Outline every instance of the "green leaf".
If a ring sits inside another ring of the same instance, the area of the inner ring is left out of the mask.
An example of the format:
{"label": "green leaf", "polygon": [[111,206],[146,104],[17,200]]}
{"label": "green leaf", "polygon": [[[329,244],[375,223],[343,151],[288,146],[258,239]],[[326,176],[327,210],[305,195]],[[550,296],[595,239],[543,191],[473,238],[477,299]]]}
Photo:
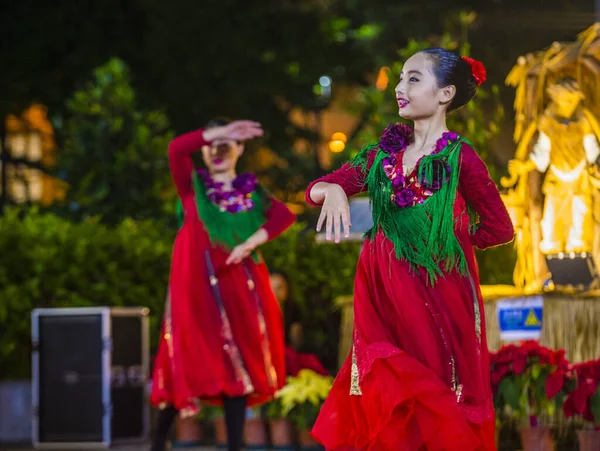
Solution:
{"label": "green leaf", "polygon": [[590,405],[591,411],[594,417],[594,422],[596,425],[600,424],[600,386],[590,399]]}
{"label": "green leaf", "polygon": [[555,397],[553,401],[556,408],[557,409],[562,409],[562,407],[566,398],[566,396],[564,392],[562,391],[560,391]]}
{"label": "green leaf", "polygon": [[355,31],[354,34],[355,38],[359,40],[373,40],[381,33],[382,29],[381,25],[373,24],[365,24]]}
{"label": "green leaf", "polygon": [[[111,227],[97,222],[74,222],[50,213],[41,213],[36,209],[25,211],[9,208],[0,219],[0,255],[11,255],[11,259],[0,259],[0,271],[11,283],[0,285],[0,319],[2,326],[0,337],[0,379],[27,378],[30,374],[29,342],[30,328],[30,310],[40,307],[72,307],[96,305],[120,305],[148,307],[154,316],[160,318],[164,306],[174,232],[157,223],[131,222]],[[152,349],[158,344],[158,326],[150,329]],[[13,230],[9,236],[5,230]]]}
{"label": "green leaf", "polygon": [[531,368],[531,373],[532,377],[534,380],[538,379],[539,376],[541,372],[541,365],[537,364],[533,364]]}
{"label": "green leaf", "polygon": [[[95,70],[83,89],[76,91],[66,103],[69,112],[64,123],[63,135],[64,143],[57,155],[55,171],[69,185],[62,207],[73,219],[81,219],[85,216],[100,216],[104,222],[115,224],[128,215],[138,219],[153,219],[163,221],[166,205],[175,202],[175,192],[168,169],[166,150],[173,134],[168,128],[169,124],[164,112],[142,110],[137,106],[128,68],[122,60],[112,59]],[[78,205],[77,209],[69,209],[73,205]]]}
{"label": "green leaf", "polygon": [[519,405],[519,388],[513,376],[509,376],[502,379],[499,385],[499,391],[502,395],[505,401],[510,407],[514,409],[518,409]]}
{"label": "green leaf", "polygon": [[299,63],[295,62],[290,62],[287,66],[286,70],[289,75],[294,78],[299,76],[300,74],[300,67]]}

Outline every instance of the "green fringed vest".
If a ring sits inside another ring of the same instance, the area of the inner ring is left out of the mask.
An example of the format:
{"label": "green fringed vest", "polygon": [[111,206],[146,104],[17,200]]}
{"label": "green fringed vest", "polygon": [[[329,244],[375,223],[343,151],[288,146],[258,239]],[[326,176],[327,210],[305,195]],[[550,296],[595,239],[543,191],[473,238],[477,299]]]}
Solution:
{"label": "green fringed vest", "polygon": [[[223,211],[208,198],[204,184],[194,171],[192,175],[192,179],[198,215],[202,222],[204,228],[207,232],[213,246],[219,245],[227,250],[231,250],[238,245],[244,242],[260,228],[264,225],[266,218],[266,213],[270,207],[269,195],[259,184],[251,196],[254,206],[251,210],[233,213]],[[183,225],[183,208],[180,200],[178,201],[177,210],[179,225]],[[252,254],[255,261],[259,261],[259,256],[257,252]]]}
{"label": "green fringed vest", "polygon": [[[456,269],[462,274],[466,274],[467,268],[465,256],[454,231],[455,222],[453,209],[458,186],[460,153],[461,144],[468,141],[461,137],[444,148],[441,152],[423,157],[419,163],[418,177],[432,183],[434,161],[445,160],[451,168],[449,180],[437,191],[421,204],[405,208],[398,207],[391,201],[392,183],[383,170],[382,160],[390,154],[378,149],[378,143],[365,146],[357,156],[351,161],[352,165],[361,167],[368,172],[366,179],[372,211],[374,227],[365,233],[366,238],[374,238],[379,230],[393,243],[396,257],[409,263],[413,269],[421,267],[427,270],[429,283],[434,284],[439,276],[443,275],[443,271],[450,271]],[[369,153],[374,150],[378,151],[371,167],[367,168]]]}

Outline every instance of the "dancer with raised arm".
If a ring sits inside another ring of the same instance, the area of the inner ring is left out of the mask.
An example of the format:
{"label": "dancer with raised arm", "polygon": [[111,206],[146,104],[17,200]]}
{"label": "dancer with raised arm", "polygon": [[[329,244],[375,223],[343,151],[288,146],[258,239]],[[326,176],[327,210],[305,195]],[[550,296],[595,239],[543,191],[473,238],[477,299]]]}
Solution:
{"label": "dancer with raised arm", "polygon": [[[161,407],[157,423],[152,451],[163,451],[171,424],[178,412],[184,417],[198,414],[201,401],[224,406],[229,451],[241,450],[246,408],[269,400],[285,383],[284,331],[281,311],[270,287],[268,271],[257,248],[282,233],[295,221],[295,217],[285,205],[266,192],[253,174],[236,174],[236,164],[244,149],[243,142],[263,134],[260,124],[250,121],[223,122],[218,120],[199,130],[175,138],[169,145],[170,166],[183,209],[183,224],[179,231],[174,246],[169,291],[159,348],[155,363],[151,399],[153,404]],[[191,154],[200,150],[206,169],[195,170]]]}

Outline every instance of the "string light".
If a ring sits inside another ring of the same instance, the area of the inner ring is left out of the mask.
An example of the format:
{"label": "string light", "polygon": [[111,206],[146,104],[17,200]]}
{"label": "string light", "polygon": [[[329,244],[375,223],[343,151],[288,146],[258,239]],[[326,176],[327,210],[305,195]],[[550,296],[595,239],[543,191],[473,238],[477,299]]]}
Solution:
{"label": "string light", "polygon": [[345,148],[345,145],[347,141],[347,137],[344,133],[340,132],[335,132],[331,137],[331,139],[328,144],[329,149],[331,152],[338,153],[342,152]]}
{"label": "string light", "polygon": [[383,91],[387,89],[389,81],[389,76],[390,68],[386,66],[383,66],[379,71],[376,81],[375,85],[378,90]]}

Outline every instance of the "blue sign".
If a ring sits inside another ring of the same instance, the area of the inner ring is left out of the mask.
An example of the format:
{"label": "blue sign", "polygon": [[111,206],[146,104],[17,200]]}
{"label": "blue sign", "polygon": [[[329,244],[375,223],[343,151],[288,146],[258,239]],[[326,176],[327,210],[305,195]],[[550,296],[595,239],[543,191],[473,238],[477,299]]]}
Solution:
{"label": "blue sign", "polygon": [[531,296],[533,297],[512,298],[499,301],[496,304],[496,310],[501,340],[510,341],[516,341],[530,339],[539,339],[541,334],[543,313],[543,296]]}

